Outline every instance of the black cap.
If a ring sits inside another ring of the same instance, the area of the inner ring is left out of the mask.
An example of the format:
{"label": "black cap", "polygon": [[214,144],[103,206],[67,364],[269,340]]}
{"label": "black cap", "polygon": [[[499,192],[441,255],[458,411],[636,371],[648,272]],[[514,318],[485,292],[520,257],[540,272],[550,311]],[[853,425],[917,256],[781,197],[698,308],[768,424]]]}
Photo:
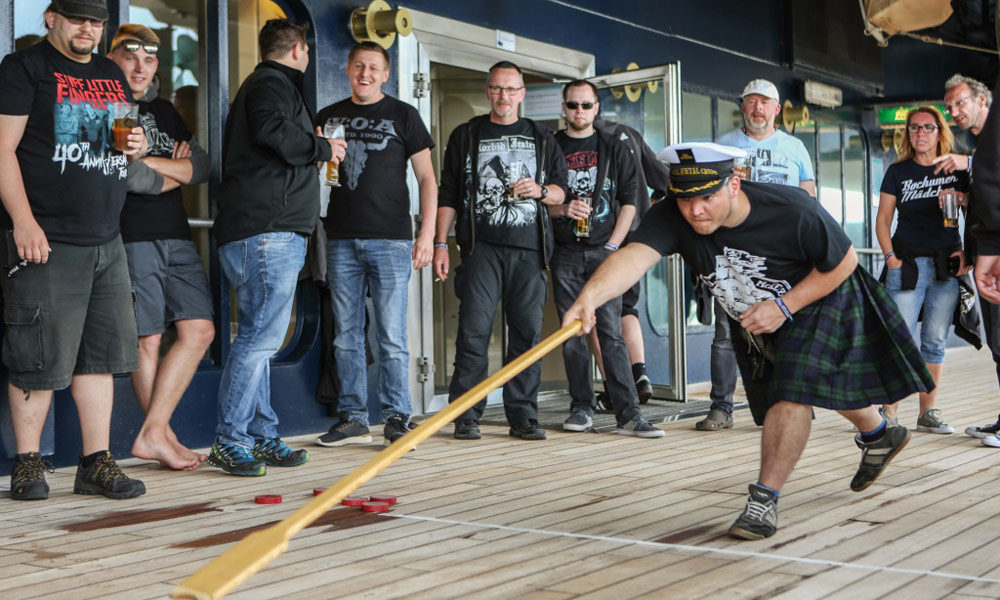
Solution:
{"label": "black cap", "polygon": [[106,4],[106,0],[52,0],[49,9],[64,16],[86,18],[95,20],[106,21],[109,19],[109,14]]}

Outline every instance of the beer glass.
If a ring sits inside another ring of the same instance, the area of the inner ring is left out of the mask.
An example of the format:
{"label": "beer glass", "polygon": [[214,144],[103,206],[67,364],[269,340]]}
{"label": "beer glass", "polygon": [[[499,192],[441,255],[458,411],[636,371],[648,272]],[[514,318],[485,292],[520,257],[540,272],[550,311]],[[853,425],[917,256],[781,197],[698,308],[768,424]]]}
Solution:
{"label": "beer glass", "polygon": [[517,202],[517,196],[514,191],[514,186],[521,177],[522,169],[522,162],[514,160],[510,164],[508,170],[508,202]]}
{"label": "beer glass", "polygon": [[959,212],[958,203],[958,193],[950,190],[944,190],[941,195],[941,205],[943,216],[943,225],[947,228],[958,228],[958,216]]}
{"label": "beer glass", "polygon": [[[345,135],[344,125],[340,123],[338,119],[331,118],[324,124],[324,137],[332,139],[344,139]],[[325,173],[325,185],[333,187],[340,187],[339,180],[339,164],[335,161],[331,160],[326,162]]]}
{"label": "beer glass", "polygon": [[[589,213],[586,218],[578,219],[576,222],[575,235],[578,237],[590,237],[591,218]],[[581,196],[576,199],[581,202],[582,202],[588,206],[592,206],[592,198],[589,196]]]}
{"label": "beer glass", "polygon": [[734,157],[734,171],[737,176],[746,181],[752,181],[752,161],[751,156],[748,154],[742,157]]}
{"label": "beer glass", "polygon": [[114,147],[116,151],[124,153],[128,150],[128,136],[133,128],[138,126],[138,105],[125,102],[109,103],[109,108],[111,112]]}

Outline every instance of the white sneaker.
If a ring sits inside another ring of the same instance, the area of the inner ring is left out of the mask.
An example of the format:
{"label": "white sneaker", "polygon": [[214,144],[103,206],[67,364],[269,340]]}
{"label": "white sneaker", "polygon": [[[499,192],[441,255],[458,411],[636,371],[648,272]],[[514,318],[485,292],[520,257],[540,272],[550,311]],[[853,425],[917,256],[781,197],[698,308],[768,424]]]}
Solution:
{"label": "white sneaker", "polygon": [[980,439],[982,445],[990,447],[995,447],[1000,448],[1000,437],[995,434]]}

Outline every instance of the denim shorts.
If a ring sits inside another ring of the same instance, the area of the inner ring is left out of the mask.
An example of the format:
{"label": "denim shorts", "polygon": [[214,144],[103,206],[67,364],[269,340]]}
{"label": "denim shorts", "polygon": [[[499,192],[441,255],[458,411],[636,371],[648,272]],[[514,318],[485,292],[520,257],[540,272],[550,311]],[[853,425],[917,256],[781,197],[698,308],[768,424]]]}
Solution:
{"label": "denim shorts", "polygon": [[53,390],[69,387],[73,375],[129,372],[138,369],[137,340],[133,304],[124,249],[120,236],[102,245],[83,246],[54,242],[49,243],[52,250],[47,264],[32,263],[8,277],[8,268],[19,262],[11,232],[7,230],[2,248],[4,272],[0,274],[0,285],[4,300],[4,338],[2,348],[2,361],[9,371],[9,383],[23,390]]}
{"label": "denim shorts", "polygon": [[163,333],[171,323],[183,320],[200,319],[212,321],[213,317],[212,298],[201,257],[192,241],[181,239],[158,240],[126,243],[125,248],[135,301],[135,311],[138,336],[146,336]]}
{"label": "denim shorts", "polygon": [[[887,269],[885,288],[897,305],[918,345],[925,362],[932,364],[940,364],[944,362],[946,344],[960,294],[958,280],[951,276],[943,281],[936,280],[933,259],[929,257],[915,257],[919,275],[914,290],[901,290],[901,269]],[[915,337],[918,319],[921,323],[919,340]]]}

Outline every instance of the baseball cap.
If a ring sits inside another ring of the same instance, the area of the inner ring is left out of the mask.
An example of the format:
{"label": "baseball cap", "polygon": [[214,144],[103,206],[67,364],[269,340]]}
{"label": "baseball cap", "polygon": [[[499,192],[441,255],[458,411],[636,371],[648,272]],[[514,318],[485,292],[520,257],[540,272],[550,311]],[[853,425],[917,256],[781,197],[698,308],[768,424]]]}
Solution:
{"label": "baseball cap", "polygon": [[720,188],[733,172],[734,158],[746,156],[746,152],[740,149],[709,142],[688,142],[675,144],[665,148],[658,153],[657,158],[668,165],[670,170],[670,182],[668,188],[668,196],[675,198],[699,197],[710,195]]}
{"label": "baseball cap", "polygon": [[743,97],[752,94],[758,94],[773,99],[777,102],[780,102],[779,94],[775,85],[770,81],[763,79],[754,79],[747,83],[741,95]]}

